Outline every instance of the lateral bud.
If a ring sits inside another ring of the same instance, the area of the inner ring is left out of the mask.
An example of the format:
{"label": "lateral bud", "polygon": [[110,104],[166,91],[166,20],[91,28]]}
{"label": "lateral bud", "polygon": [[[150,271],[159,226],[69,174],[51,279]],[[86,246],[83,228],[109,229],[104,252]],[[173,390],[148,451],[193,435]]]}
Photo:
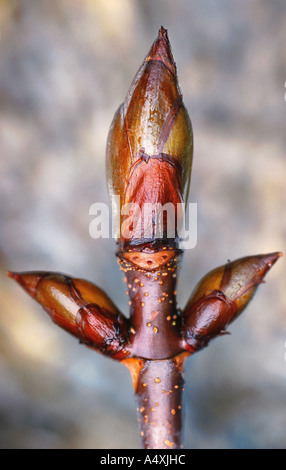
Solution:
{"label": "lateral bud", "polygon": [[241,258],[233,262],[230,262],[211,271],[199,282],[189,300],[183,312],[182,319],[182,340],[184,349],[189,351],[194,352],[206,346],[210,340],[219,335],[227,333],[226,329],[230,323],[234,321],[247,305],[252,298],[258,286],[262,281],[268,271],[282,254],[279,252],[269,254],[253,256]]}
{"label": "lateral bud", "polygon": [[129,354],[126,348],[127,344],[128,322],[126,318],[122,315],[105,292],[90,282],[82,279],[77,279],[63,274],[52,272],[33,272],[13,273],[9,271],[8,275],[19,283],[25,290],[30,295],[39,303],[57,325],[78,338],[81,342],[103,354],[110,356],[115,359],[121,360]]}

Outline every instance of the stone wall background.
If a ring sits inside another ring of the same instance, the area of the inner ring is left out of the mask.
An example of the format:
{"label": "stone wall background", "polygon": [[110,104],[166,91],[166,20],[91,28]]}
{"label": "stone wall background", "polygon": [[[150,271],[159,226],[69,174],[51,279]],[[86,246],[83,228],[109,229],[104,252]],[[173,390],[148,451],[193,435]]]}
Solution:
{"label": "stone wall background", "polygon": [[[178,288],[180,303],[184,305],[197,281],[209,270],[232,259],[247,255],[285,250],[286,223],[285,84],[286,5],[284,0],[222,1],[168,0],[61,0],[55,3],[44,0],[0,0],[0,92],[1,196],[0,257],[2,306],[0,312],[0,448],[135,448],[140,446],[131,380],[125,368],[88,350],[55,325],[23,291],[5,275],[6,270],[45,270],[60,271],[88,279],[105,289],[125,312],[128,306],[121,274],[116,266],[114,240],[93,240],[89,235],[89,207],[94,201],[108,202],[104,160],[107,132],[116,108],[123,100],[133,77],[161,26],[168,29],[182,90],[194,127],[195,149],[190,202],[198,202],[198,242],[196,248],[186,252]],[[285,448],[286,338],[286,316],[285,261],[283,257],[273,268],[243,316],[230,327],[231,335],[218,339],[188,361],[186,372],[186,448]]]}

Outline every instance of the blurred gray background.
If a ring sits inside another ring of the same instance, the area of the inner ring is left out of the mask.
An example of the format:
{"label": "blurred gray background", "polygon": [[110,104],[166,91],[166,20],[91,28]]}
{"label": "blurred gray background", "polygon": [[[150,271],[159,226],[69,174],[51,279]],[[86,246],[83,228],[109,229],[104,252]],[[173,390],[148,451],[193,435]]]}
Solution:
{"label": "blurred gray background", "polygon": [[[89,207],[94,202],[108,202],[105,178],[105,147],[108,130],[115,111],[124,98],[133,77],[162,25],[167,28],[178,70],[180,85],[194,126],[195,146],[190,201],[198,203],[198,242],[196,248],[186,252],[178,286],[179,304],[184,305],[197,281],[211,268],[243,256],[285,250],[286,225],[285,84],[286,5],[284,0],[199,0],[58,0],[0,0],[0,74],[1,216],[0,239],[1,284],[0,339],[0,448],[139,448],[140,444],[130,373],[121,365],[90,351],[52,323],[39,306],[5,275],[6,270],[48,270],[64,272],[88,279],[105,289],[123,311],[129,310],[123,280],[115,259],[115,244],[113,239],[94,240],[89,235]],[[286,412],[286,319],[285,254],[272,269],[245,313],[230,328],[231,335],[217,339],[207,348],[188,360],[186,370],[185,448],[285,448]]]}

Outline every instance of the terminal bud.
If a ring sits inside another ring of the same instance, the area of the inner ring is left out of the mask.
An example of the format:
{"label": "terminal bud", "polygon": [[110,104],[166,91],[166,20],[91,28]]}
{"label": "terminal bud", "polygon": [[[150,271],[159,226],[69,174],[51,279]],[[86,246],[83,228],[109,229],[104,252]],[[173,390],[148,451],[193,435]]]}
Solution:
{"label": "terminal bud", "polygon": [[[136,74],[126,98],[115,114],[109,133],[107,145],[107,180],[111,197],[120,196],[120,207],[131,207],[134,216],[135,207],[139,208],[139,220],[137,211],[136,220],[129,220],[130,231],[126,234],[120,234],[119,241],[125,245],[131,245],[144,243],[144,219],[149,218],[153,227],[153,234],[146,238],[156,239],[156,222],[154,216],[154,208],[157,203],[163,208],[166,204],[172,204],[178,218],[181,214],[176,213],[178,204],[186,202],[188,195],[192,163],[193,143],[192,128],[188,113],[184,105],[178,83],[176,68],[166,30],[162,27],[143,63]],[[139,225],[139,234],[134,235],[134,222]],[[168,222],[164,214],[163,224],[165,233]],[[121,222],[125,221],[121,211]]]}

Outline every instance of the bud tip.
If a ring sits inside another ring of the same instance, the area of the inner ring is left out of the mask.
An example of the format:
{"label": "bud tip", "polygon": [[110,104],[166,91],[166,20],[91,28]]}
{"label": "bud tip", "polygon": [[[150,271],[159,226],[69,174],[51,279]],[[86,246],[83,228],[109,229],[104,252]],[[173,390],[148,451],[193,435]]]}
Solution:
{"label": "bud tip", "polygon": [[36,289],[40,276],[41,273],[29,272],[18,273],[18,272],[7,271],[7,276],[19,283],[20,286],[27,291],[30,295],[34,296],[36,291]]}
{"label": "bud tip", "polygon": [[176,77],[176,67],[169,40],[167,30],[161,25],[157,38],[154,42],[146,59],[147,62],[151,60],[156,60],[162,62],[171,73]]}
{"label": "bud tip", "polygon": [[263,256],[263,260],[265,264],[266,264],[268,268],[271,268],[274,263],[281,257],[283,256],[283,253],[281,252],[273,252],[275,253],[271,253],[264,255]]}
{"label": "bud tip", "polygon": [[15,279],[16,275],[17,274],[10,271],[7,271],[6,274],[7,276],[13,279]]}

